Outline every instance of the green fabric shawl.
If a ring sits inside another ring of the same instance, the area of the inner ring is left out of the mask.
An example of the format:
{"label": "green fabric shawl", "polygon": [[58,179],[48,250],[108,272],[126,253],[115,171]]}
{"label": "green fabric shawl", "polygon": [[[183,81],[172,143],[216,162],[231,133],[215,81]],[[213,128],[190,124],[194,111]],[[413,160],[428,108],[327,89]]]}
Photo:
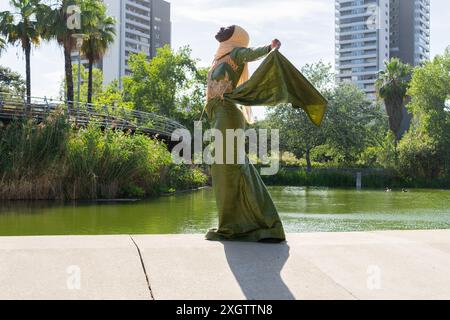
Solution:
{"label": "green fabric shawl", "polygon": [[254,73],[245,83],[235,88],[232,92],[224,94],[224,99],[233,103],[248,106],[275,106],[279,104],[286,103],[290,104],[295,108],[302,108],[308,115],[310,119],[316,126],[320,126],[326,110],[327,101],[322,95],[302,74],[297,68],[293,65],[276,49],[271,51]]}

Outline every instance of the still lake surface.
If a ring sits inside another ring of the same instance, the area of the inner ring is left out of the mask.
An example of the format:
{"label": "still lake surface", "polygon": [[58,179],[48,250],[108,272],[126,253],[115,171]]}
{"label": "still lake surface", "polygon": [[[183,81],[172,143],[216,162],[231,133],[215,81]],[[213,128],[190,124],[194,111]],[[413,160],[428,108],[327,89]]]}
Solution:
{"label": "still lake surface", "polygon": [[[205,233],[210,227],[216,227],[217,217],[215,202],[212,188],[197,191],[135,202],[119,203],[85,202],[68,203],[42,202],[0,202],[0,236],[37,235],[85,235],[108,234],[162,234]],[[450,190],[410,190],[406,193],[399,191],[385,192],[381,190],[361,190],[296,187],[268,187],[282,219],[286,232],[320,232],[388,230],[437,229],[450,229]]]}

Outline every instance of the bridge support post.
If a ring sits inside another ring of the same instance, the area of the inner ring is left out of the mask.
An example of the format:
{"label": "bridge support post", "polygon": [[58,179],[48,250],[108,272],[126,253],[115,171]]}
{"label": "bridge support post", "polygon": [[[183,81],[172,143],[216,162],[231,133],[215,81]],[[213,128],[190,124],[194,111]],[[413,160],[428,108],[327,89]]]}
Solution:
{"label": "bridge support post", "polygon": [[357,172],[356,177],[356,186],[357,190],[361,190],[362,186],[362,174],[361,172]]}
{"label": "bridge support post", "polygon": [[49,114],[50,108],[46,95],[44,98],[44,101],[46,105],[45,117],[47,117]]}

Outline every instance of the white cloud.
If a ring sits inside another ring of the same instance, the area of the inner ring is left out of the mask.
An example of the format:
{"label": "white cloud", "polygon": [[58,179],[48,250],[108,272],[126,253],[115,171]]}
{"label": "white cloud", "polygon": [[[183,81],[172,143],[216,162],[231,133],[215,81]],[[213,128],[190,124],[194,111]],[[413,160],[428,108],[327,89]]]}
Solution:
{"label": "white cloud", "polygon": [[[283,43],[281,51],[298,67],[321,60],[334,63],[334,0],[177,0],[170,0],[172,11],[172,46],[176,48],[189,44],[193,51],[193,56],[201,59],[201,66],[208,66],[211,62],[217,43],[213,37],[220,25],[240,24],[250,32],[252,46],[268,44],[273,37],[279,38]],[[54,43],[50,44],[44,43],[39,49],[33,50],[31,62],[33,95],[42,95],[57,97],[59,93],[59,85],[64,73],[64,63],[62,50]],[[448,0],[431,0],[431,55],[442,53],[445,47],[450,44],[448,33],[450,26],[448,15],[449,4]],[[25,75],[23,54],[20,49],[10,47],[0,58],[0,64],[9,67]],[[8,1],[0,0],[0,11],[9,9]],[[255,69],[258,63],[252,63],[251,70]]]}
{"label": "white cloud", "polygon": [[327,4],[322,1],[312,0],[289,0],[275,1],[277,0],[236,2],[237,1],[220,1],[200,0],[198,1],[172,1],[174,16],[174,22],[183,19],[187,19],[202,22],[212,23],[216,25],[242,24],[257,25],[283,21],[300,21],[305,17],[319,14],[329,11]]}
{"label": "white cloud", "polygon": [[175,48],[188,43],[192,47],[194,56],[199,57],[204,65],[208,65],[218,44],[213,37],[220,25],[239,24],[246,28],[250,35],[252,46],[264,45],[268,43],[275,37],[279,38],[282,42],[282,51],[297,65],[317,61],[321,59],[331,62],[334,58],[334,5],[332,0],[249,0],[245,2],[234,0],[221,1],[201,0],[188,1],[180,0],[172,0],[173,20],[173,44]]}

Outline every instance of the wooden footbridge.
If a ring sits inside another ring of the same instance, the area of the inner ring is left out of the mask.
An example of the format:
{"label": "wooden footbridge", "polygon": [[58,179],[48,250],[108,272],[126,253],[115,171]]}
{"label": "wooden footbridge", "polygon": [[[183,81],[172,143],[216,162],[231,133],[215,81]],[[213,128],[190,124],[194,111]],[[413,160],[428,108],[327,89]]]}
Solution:
{"label": "wooden footbridge", "polygon": [[128,109],[116,106],[104,106],[92,104],[71,102],[55,100],[37,97],[32,97],[28,103],[26,97],[18,95],[9,94],[0,92],[0,120],[5,121],[11,121],[15,119],[30,118],[42,121],[53,113],[63,112],[67,115],[70,122],[82,127],[94,122],[98,124],[101,128],[112,128],[117,130],[121,130],[142,133],[165,141],[170,144],[172,133],[178,129],[186,129],[186,127],[175,121],[157,114]]}

